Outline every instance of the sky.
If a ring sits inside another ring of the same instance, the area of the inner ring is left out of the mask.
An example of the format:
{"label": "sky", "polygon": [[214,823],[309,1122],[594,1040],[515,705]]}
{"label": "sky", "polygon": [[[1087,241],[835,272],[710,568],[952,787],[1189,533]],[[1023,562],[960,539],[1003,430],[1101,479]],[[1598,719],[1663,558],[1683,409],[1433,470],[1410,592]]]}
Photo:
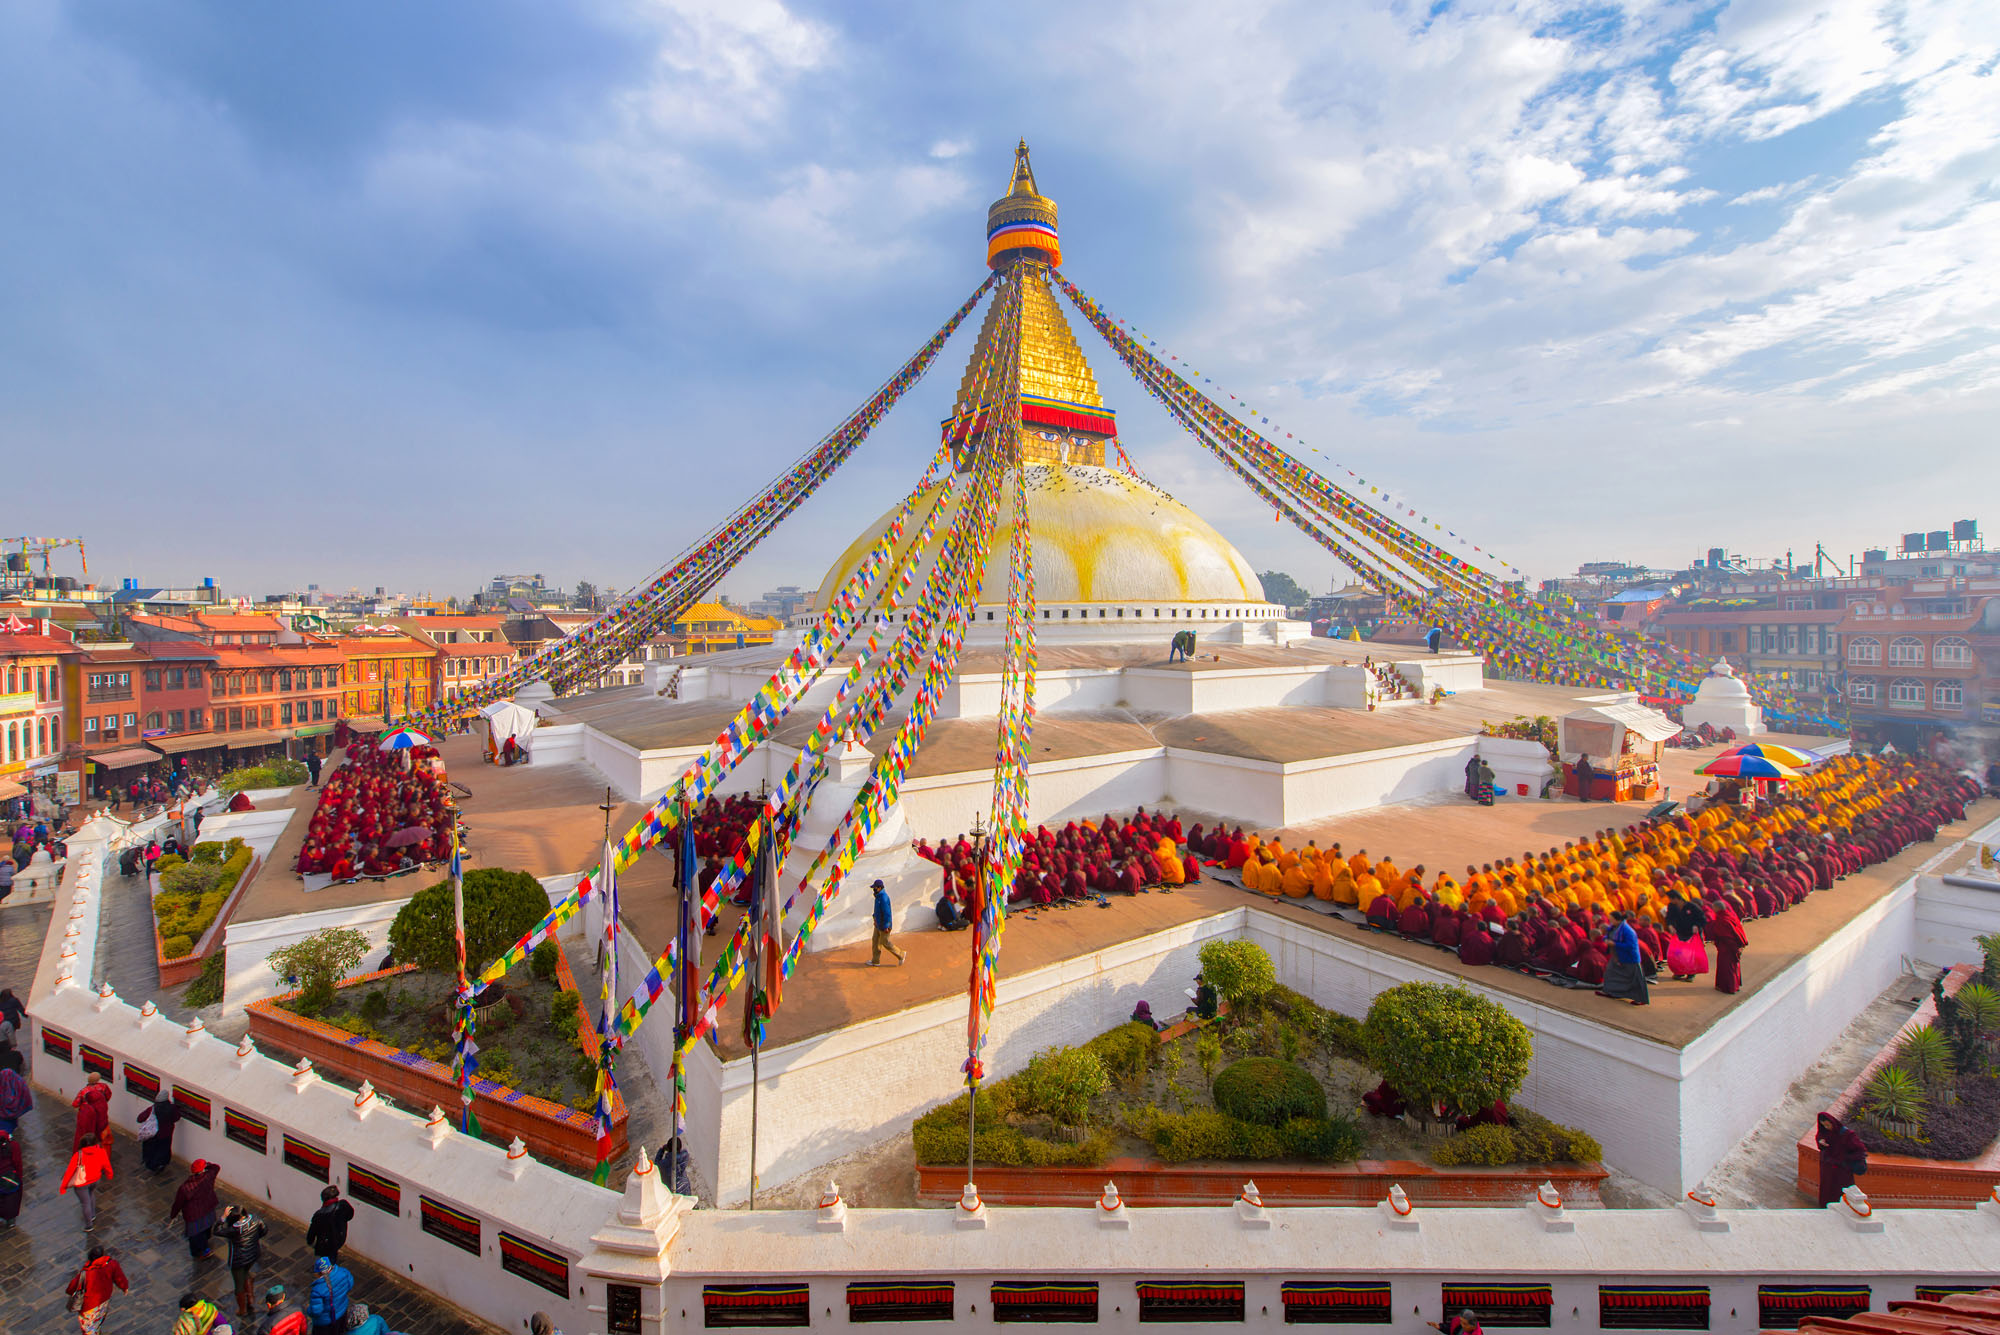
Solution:
{"label": "sky", "polygon": [[[1974,0],[1434,4],[1206,3],[819,4],[776,0],[448,0],[308,6],[16,0],[0,8],[0,435],[16,501],[0,532],[85,537],[93,580],[176,584],[212,575],[232,594],[353,585],[464,594],[503,570],[621,589],[649,576],[816,443],[919,346],[983,278],[984,207],[1006,188],[1015,139],[1027,137],[1041,189],[1059,202],[1067,276],[1271,423],[1277,439],[1343,483],[1358,475],[1536,577],[1606,558],[1677,566],[1717,545],[1755,557],[1851,553],[1962,518],[2000,521],[2000,5]],[[743,600],[779,583],[814,585],[846,542],[916,480],[973,341],[968,327],[849,463],[721,586]],[[1073,319],[1138,465],[1229,535],[1252,563],[1327,589],[1340,572],[1192,444]]]}

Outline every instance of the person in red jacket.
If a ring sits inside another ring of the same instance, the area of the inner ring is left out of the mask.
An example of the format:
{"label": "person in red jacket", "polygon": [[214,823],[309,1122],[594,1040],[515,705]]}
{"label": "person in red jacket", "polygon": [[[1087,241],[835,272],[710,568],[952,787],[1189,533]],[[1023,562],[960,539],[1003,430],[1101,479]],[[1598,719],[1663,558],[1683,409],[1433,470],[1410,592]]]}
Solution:
{"label": "person in red jacket", "polygon": [[78,1328],[82,1335],[95,1335],[101,1328],[114,1289],[129,1291],[129,1282],[119,1263],[100,1246],[93,1245],[89,1249],[86,1263],[73,1276],[66,1289],[67,1294],[81,1295]]}
{"label": "person in red jacket", "polygon": [[96,1208],[95,1195],[98,1184],[114,1176],[109,1156],[97,1142],[95,1135],[90,1135],[74,1152],[64,1171],[58,1194],[75,1191],[85,1232],[93,1231]]}

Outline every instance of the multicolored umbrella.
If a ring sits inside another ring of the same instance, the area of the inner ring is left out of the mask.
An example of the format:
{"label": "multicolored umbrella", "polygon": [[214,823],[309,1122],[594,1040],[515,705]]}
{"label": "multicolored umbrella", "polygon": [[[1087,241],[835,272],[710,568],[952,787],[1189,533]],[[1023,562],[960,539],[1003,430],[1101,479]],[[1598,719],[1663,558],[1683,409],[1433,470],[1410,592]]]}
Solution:
{"label": "multicolored umbrella", "polygon": [[401,727],[383,736],[378,745],[383,752],[413,749],[419,747],[433,747],[437,744],[431,737],[424,733],[408,727]]}
{"label": "multicolored umbrella", "polygon": [[1800,777],[1799,770],[1762,756],[1739,753],[1720,755],[1699,769],[1697,773],[1718,777],[1765,780],[1788,781]]}
{"label": "multicolored umbrella", "polygon": [[1774,743],[1748,742],[1727,748],[1719,754],[1718,758],[1736,755],[1759,757],[1795,769],[1806,768],[1824,761],[1824,757],[1815,752]]}

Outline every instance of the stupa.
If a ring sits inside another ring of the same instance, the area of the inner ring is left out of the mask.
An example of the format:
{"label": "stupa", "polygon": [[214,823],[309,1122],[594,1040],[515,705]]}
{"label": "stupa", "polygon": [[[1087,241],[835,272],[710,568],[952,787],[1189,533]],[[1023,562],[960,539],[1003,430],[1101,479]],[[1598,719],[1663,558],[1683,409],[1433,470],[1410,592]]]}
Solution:
{"label": "stupa", "polygon": [[1753,701],[1747,688],[1724,657],[1716,662],[1698,687],[1693,700],[1683,706],[1682,717],[1685,725],[1692,728],[1706,724],[1718,730],[1732,728],[1738,737],[1747,737],[1764,731],[1762,711]]}
{"label": "stupa", "polygon": [[[1306,638],[1310,629],[1267,600],[1254,569],[1215,527],[1138,472],[1119,445],[1117,422],[1047,280],[1047,272],[1062,263],[1055,202],[1038,192],[1026,143],[1017,145],[1011,187],[988,211],[987,263],[996,270],[1018,269],[1022,288],[1020,343],[1011,354],[1019,366],[1019,420],[1013,423],[1032,537],[1039,639],[1054,643],[1107,643],[1162,640],[1173,630],[1196,628],[1199,640],[1278,643]],[[991,305],[941,433],[956,452],[957,471],[947,485],[964,492],[971,456],[964,446],[987,429],[992,414],[1005,411],[999,376],[981,376],[981,368],[1008,354],[1001,305]],[[1011,549],[1015,478],[1010,470],[1000,499],[999,521],[968,642],[996,643],[1005,632],[1005,554]],[[829,568],[812,610],[797,619],[800,628],[812,624],[893,520],[893,510],[865,529]],[[935,487],[919,501],[920,510],[936,499]]]}

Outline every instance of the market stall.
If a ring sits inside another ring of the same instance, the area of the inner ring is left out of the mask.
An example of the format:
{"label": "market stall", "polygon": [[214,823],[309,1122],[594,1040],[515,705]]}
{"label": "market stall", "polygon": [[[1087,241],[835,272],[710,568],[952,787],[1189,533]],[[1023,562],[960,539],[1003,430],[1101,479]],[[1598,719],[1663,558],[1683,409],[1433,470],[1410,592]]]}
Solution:
{"label": "market stall", "polygon": [[1659,761],[1664,741],[1680,733],[1680,725],[1661,713],[1637,704],[1610,704],[1581,708],[1560,718],[1558,748],[1564,769],[1564,794],[1589,801],[1653,800],[1660,795]]}

